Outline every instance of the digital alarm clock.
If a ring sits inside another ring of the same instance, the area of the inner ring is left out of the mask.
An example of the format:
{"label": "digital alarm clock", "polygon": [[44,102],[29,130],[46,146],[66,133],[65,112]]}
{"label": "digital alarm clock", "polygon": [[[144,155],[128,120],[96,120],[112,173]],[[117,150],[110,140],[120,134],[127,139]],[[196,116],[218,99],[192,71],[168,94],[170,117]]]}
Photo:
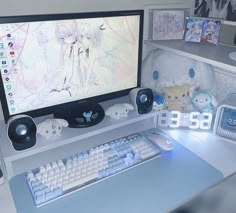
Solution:
{"label": "digital alarm clock", "polygon": [[234,141],[236,140],[236,107],[228,105],[224,104],[226,105],[221,105],[217,110],[215,121],[213,129],[213,133],[221,137]]}
{"label": "digital alarm clock", "polygon": [[168,127],[175,128],[184,127],[192,129],[198,129],[207,130],[211,128],[212,124],[212,113],[204,112],[202,113],[198,112],[182,113],[178,111],[175,111],[161,110],[158,115],[158,126],[163,127]]}

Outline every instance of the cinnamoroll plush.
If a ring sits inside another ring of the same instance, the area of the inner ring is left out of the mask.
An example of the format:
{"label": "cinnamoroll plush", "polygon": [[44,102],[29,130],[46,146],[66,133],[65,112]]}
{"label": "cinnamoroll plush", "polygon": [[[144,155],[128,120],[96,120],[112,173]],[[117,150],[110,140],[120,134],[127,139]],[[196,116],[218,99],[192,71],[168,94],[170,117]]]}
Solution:
{"label": "cinnamoroll plush", "polygon": [[133,105],[126,103],[117,103],[110,107],[105,111],[105,114],[110,117],[118,120],[122,118],[124,118],[128,116],[129,111],[134,109]]}
{"label": "cinnamoroll plush", "polygon": [[62,131],[63,127],[68,127],[68,125],[69,125],[67,121],[63,119],[46,119],[46,120],[42,122],[37,125],[37,133],[42,136],[46,138],[47,139],[49,139],[56,136],[60,136]]}

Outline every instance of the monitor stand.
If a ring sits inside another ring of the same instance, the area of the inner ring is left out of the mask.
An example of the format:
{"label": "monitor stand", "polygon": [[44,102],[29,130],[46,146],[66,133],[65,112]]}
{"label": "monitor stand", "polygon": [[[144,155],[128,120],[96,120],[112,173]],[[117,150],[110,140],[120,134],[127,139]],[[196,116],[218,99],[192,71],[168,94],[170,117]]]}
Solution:
{"label": "monitor stand", "polygon": [[61,118],[67,120],[69,124],[69,127],[74,128],[80,128],[93,126],[99,123],[103,120],[105,115],[104,110],[101,105],[97,103],[87,102],[83,102],[81,103],[77,103],[71,107],[66,107],[55,113],[54,114],[54,118]]}

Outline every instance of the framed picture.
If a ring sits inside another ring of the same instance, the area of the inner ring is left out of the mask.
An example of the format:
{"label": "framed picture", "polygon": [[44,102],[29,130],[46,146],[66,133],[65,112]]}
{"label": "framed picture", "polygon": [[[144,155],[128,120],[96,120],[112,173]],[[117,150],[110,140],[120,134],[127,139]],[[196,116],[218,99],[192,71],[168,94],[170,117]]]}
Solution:
{"label": "framed picture", "polygon": [[216,20],[204,20],[203,23],[203,32],[201,41],[203,42],[217,44],[219,40],[220,28],[221,22]]}
{"label": "framed picture", "polygon": [[201,42],[201,40],[203,33],[203,21],[202,19],[192,18],[188,18],[190,17],[186,18],[186,25],[184,39],[185,41],[196,42]]}
{"label": "framed picture", "polygon": [[184,28],[185,16],[185,11],[183,10],[153,10],[152,30],[152,39],[155,40],[163,40],[178,39],[182,39],[183,37]]}
{"label": "framed picture", "polygon": [[[165,24],[167,26],[162,20],[160,25],[160,23],[158,18],[159,14],[162,18],[164,12],[164,14],[169,11],[170,12],[176,14],[181,17],[184,12],[184,19],[182,20],[183,26],[181,34],[181,39],[183,39],[184,28],[185,18],[191,16],[191,12],[193,7],[193,2],[191,1],[186,1],[188,2],[180,3],[164,3],[148,4],[144,5],[144,22],[143,39],[146,40],[162,40],[168,36],[160,36],[157,26],[164,24]],[[170,35],[170,33],[166,33],[169,35],[175,38],[177,38],[173,35]],[[177,37],[180,38],[180,35]]]}
{"label": "framed picture", "polygon": [[197,42],[209,43],[213,44],[217,44],[219,40],[220,32],[221,21],[217,20],[206,19],[198,18],[187,18],[186,20],[186,24],[184,40],[186,41]]}

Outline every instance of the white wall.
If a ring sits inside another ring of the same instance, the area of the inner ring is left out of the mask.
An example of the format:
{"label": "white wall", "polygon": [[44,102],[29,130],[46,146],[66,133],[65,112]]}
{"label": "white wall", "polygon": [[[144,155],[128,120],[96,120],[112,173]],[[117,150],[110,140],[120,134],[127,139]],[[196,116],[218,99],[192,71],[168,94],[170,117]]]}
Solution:
{"label": "white wall", "polygon": [[[52,0],[40,0],[36,1],[28,0],[10,0],[6,1],[2,1],[0,8],[0,15],[3,16],[21,15],[42,14],[58,13],[81,12],[96,11],[121,10],[144,9],[144,5],[151,4],[177,3],[178,2],[184,3],[191,2],[191,0],[116,0],[118,1],[110,0]],[[4,120],[3,119],[2,109],[0,105],[0,120]]]}
{"label": "white wall", "polygon": [[118,1],[110,0],[53,0],[40,0],[36,1],[28,0],[10,0],[1,2],[0,11],[1,16],[11,15],[32,14],[58,13],[74,12],[101,11],[107,10],[138,9],[143,9],[144,4],[174,3],[179,2],[189,2],[192,0],[116,0]]}

